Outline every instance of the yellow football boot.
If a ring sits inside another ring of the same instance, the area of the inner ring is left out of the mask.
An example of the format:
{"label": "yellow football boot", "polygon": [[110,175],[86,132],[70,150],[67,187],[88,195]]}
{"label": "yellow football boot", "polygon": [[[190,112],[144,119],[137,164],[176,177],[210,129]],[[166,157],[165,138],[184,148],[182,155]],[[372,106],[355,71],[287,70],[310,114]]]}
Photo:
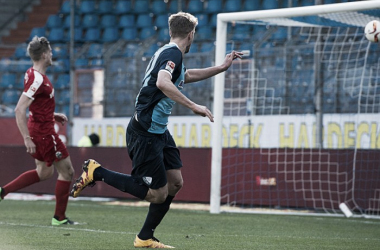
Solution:
{"label": "yellow football boot", "polygon": [[94,170],[99,167],[102,167],[99,163],[92,159],[90,159],[85,161],[82,167],[83,171],[83,172],[80,177],[76,180],[70,193],[70,195],[74,197],[74,198],[78,197],[80,193],[85,187],[90,186],[94,186],[95,182],[93,176]]}
{"label": "yellow football boot", "polygon": [[139,239],[139,238],[137,235],[134,241],[134,247],[137,248],[175,248],[172,246],[166,245],[160,242],[155,238],[153,237],[152,239],[144,240]]}

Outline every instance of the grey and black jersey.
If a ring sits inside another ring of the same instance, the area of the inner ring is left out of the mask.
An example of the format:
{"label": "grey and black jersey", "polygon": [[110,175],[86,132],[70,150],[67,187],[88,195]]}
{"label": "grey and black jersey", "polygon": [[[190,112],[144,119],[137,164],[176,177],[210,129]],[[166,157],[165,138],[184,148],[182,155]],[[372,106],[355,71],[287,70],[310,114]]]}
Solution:
{"label": "grey and black jersey", "polygon": [[182,59],[182,53],[175,43],[169,43],[157,50],[151,59],[145,73],[141,88],[136,98],[136,102],[135,104],[137,117],[140,125],[150,133],[158,134],[162,134],[167,130],[168,118],[171,113],[172,108],[175,102],[168,98],[156,85],[158,73],[163,70],[171,75],[171,80],[176,87],[181,91],[184,83],[186,69],[183,64]]}

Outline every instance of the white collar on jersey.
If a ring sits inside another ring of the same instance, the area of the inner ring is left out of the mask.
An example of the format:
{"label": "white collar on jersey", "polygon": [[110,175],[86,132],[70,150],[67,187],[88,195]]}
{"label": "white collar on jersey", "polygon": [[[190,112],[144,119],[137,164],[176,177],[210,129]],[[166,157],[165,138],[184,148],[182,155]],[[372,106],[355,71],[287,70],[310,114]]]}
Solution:
{"label": "white collar on jersey", "polygon": [[176,45],[176,46],[179,50],[179,46],[174,42],[169,42],[169,44],[173,44]]}

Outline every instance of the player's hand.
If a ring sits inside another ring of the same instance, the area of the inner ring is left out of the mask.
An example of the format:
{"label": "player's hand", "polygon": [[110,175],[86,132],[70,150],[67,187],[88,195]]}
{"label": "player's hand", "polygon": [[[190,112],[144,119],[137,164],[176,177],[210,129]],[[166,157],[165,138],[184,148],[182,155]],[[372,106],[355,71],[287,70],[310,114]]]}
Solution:
{"label": "player's hand", "polygon": [[33,138],[29,136],[25,138],[24,141],[27,151],[27,153],[32,154],[34,154],[36,151],[36,147],[32,139],[33,139]]}
{"label": "player's hand", "polygon": [[194,103],[194,108],[193,106],[192,110],[195,114],[200,115],[204,117],[206,117],[207,116],[211,122],[214,122],[214,118],[210,110],[206,107],[201,105],[195,104]]}
{"label": "player's hand", "polygon": [[241,59],[243,55],[243,53],[242,52],[234,51],[230,52],[232,53],[227,54],[223,63],[223,67],[224,67],[226,71],[231,65],[233,60],[237,59],[237,58]]}
{"label": "player's hand", "polygon": [[67,116],[65,114],[59,113],[54,113],[54,117],[56,121],[62,124],[63,127],[68,120]]}

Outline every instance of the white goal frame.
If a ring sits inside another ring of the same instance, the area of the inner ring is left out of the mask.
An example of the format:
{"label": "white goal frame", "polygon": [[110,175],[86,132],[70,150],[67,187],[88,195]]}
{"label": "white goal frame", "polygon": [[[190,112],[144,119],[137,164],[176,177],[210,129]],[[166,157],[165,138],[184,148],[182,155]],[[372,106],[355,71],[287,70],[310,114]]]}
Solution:
{"label": "white goal frame", "polygon": [[[331,4],[310,6],[267,10],[253,11],[226,13],[221,13],[217,15],[215,61],[215,65],[219,65],[223,63],[226,52],[227,30],[227,23],[234,21],[247,21],[256,19],[285,17],[307,16],[311,15],[364,10],[380,8],[380,1],[376,0],[369,0],[367,1],[359,1],[355,2]],[[210,210],[210,213],[215,214],[220,213],[221,203],[222,147],[222,133],[223,119],[224,97],[225,75],[226,74],[222,73],[215,76],[215,84],[218,87],[214,87],[214,107],[213,105],[214,121],[212,135],[212,154],[211,177]]]}

